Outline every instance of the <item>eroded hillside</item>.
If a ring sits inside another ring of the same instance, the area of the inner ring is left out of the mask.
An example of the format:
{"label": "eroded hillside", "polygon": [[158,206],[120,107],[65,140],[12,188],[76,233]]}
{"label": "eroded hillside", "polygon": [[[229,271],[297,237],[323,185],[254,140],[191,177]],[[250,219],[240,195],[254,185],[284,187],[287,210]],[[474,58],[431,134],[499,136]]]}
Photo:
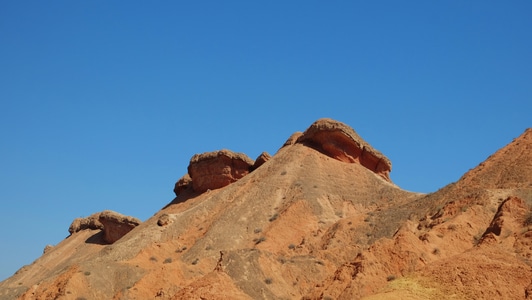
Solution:
{"label": "eroded hillside", "polygon": [[71,235],[34,262],[0,284],[0,299],[307,299],[491,299],[495,298],[522,299],[532,296],[532,129],[526,132],[455,182],[429,195],[404,191],[390,181],[391,163],[382,153],[374,149],[345,124],[330,119],[320,119],[304,132],[293,134],[274,156],[264,153],[254,161],[243,154],[223,150],[194,156],[185,175],[176,183],[174,200],[148,220],[137,225],[135,219],[106,212],[73,223]]}

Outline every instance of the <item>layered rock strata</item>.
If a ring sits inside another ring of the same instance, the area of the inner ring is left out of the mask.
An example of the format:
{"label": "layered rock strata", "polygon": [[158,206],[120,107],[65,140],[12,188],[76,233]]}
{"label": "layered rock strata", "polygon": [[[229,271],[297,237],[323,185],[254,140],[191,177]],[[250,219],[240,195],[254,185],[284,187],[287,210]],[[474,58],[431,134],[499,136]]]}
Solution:
{"label": "layered rock strata", "polygon": [[391,161],[380,152],[373,148],[356,133],[352,128],[345,124],[331,119],[320,119],[312,124],[302,135],[293,135],[284,145],[295,143],[293,140],[297,137],[297,143],[302,143],[312,147],[325,154],[338,160],[350,163],[358,163],[377,174],[386,180],[391,181],[389,175],[391,171]]}

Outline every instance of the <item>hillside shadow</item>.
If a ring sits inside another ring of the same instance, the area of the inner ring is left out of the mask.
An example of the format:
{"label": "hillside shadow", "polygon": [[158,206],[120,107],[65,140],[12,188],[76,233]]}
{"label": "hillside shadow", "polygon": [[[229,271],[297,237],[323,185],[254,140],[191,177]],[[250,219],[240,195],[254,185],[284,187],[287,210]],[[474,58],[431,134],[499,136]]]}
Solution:
{"label": "hillside shadow", "polygon": [[169,203],[162,208],[165,209],[172,205],[173,205],[185,202],[190,199],[194,198],[200,195],[200,193],[194,192],[191,187],[182,192],[177,196]]}
{"label": "hillside shadow", "polygon": [[103,231],[99,231],[85,240],[85,243],[90,244],[94,244],[105,245],[109,244],[104,241],[104,235]]}

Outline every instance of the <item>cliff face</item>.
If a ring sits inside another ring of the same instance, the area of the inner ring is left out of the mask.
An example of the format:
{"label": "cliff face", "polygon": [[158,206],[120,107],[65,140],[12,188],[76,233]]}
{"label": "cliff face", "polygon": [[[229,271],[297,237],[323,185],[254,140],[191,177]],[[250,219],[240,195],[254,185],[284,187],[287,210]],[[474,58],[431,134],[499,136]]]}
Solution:
{"label": "cliff face", "polygon": [[[359,299],[442,299],[452,295],[457,299],[501,298],[520,299],[532,296],[532,216],[530,208],[532,204],[532,143],[529,130],[465,175],[461,180],[428,195],[404,191],[390,182],[391,163],[386,157],[366,143],[346,124],[323,118],[311,125],[305,132],[294,134],[274,156],[264,154],[255,161],[234,152],[220,151],[194,156],[185,176],[175,184],[176,198],[151,218],[122,234],[111,244],[105,241],[105,222],[93,216],[72,224],[71,236],[49,250],[31,265],[23,268],[10,278],[0,283],[0,299],[78,299]],[[119,228],[132,222],[121,222]]]}

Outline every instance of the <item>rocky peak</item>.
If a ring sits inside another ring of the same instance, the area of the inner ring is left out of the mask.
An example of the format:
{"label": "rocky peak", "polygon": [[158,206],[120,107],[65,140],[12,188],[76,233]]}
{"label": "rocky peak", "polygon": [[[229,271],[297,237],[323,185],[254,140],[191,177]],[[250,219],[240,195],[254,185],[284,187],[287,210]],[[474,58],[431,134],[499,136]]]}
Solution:
{"label": "rocky peak", "polygon": [[228,185],[247,175],[251,170],[255,162],[245,154],[223,149],[219,151],[203,153],[194,155],[191,159],[188,168],[188,173],[191,179],[193,190],[196,192],[202,193],[210,189],[217,189]]}
{"label": "rocky peak", "polygon": [[293,143],[293,139],[297,136],[297,143],[302,143],[311,147],[333,158],[344,162],[353,163],[358,163],[377,174],[386,180],[390,182],[389,174],[391,170],[391,163],[389,159],[381,153],[372,147],[357,134],[352,128],[345,124],[331,119],[324,118],[315,122],[301,135],[293,135],[285,145]]}
{"label": "rocky peak", "polygon": [[271,159],[271,155],[270,154],[266,152],[262,152],[257,158],[254,163],[254,164],[252,168],[254,170],[261,166],[262,165],[267,161]]}
{"label": "rocky peak", "polygon": [[208,152],[194,155],[191,159],[188,168],[188,173],[178,180],[174,187],[174,193],[177,195],[190,188],[195,192],[202,193],[208,190],[218,189],[226,186],[238,180],[259,167],[271,158],[270,154],[266,152],[262,152],[255,161],[251,159],[246,155],[242,153],[238,153],[225,149],[220,151]]}

